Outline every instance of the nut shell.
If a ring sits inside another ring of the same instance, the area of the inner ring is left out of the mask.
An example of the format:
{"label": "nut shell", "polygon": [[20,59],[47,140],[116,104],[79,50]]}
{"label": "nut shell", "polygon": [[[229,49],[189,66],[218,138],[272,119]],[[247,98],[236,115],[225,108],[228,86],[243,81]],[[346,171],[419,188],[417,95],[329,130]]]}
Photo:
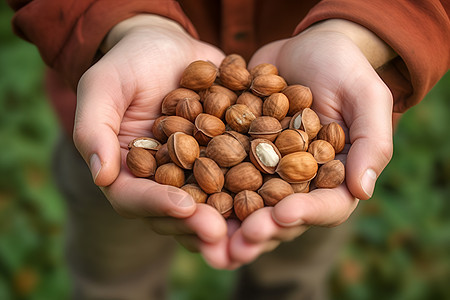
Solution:
{"label": "nut shell", "polygon": [[282,156],[292,153],[302,151],[306,151],[308,147],[309,141],[308,135],[304,131],[295,129],[286,129],[280,133],[275,141],[275,145],[278,149]]}
{"label": "nut shell", "polygon": [[162,143],[164,143],[167,141],[168,137],[164,132],[163,130],[163,126],[162,121],[168,117],[164,115],[163,115],[155,119],[155,120],[152,126],[152,133],[155,138],[156,139]]}
{"label": "nut shell", "polygon": [[236,165],[241,162],[246,158],[247,154],[244,147],[240,141],[232,136],[223,134],[215,137],[207,144],[206,150],[206,156],[214,160],[219,166],[224,167],[231,167]]}
{"label": "nut shell", "polygon": [[314,183],[317,188],[334,188],[338,186],[344,182],[345,178],[345,168],[342,162],[338,160],[333,160],[326,163],[320,167],[318,171],[317,176],[314,180]]}
{"label": "nut shell", "polygon": [[230,97],[223,93],[210,93],[205,99],[203,103],[204,113],[212,115],[220,119],[223,119],[225,112],[230,105]]}
{"label": "nut shell", "polygon": [[250,86],[252,78],[247,68],[232,64],[220,68],[219,75],[220,81],[222,85],[234,91],[239,91],[247,89]]}
{"label": "nut shell", "polygon": [[216,193],[221,191],[224,185],[224,176],[219,166],[212,159],[205,157],[198,157],[195,162],[193,169],[193,173],[198,185],[200,186],[205,193],[209,194]]}
{"label": "nut shell", "polygon": [[154,155],[156,154],[157,150],[161,147],[161,143],[157,140],[152,138],[146,137],[140,137],[133,139],[128,145],[128,149],[135,147],[143,148],[144,149],[151,152],[153,156]]}
{"label": "nut shell", "polygon": [[257,169],[266,174],[274,174],[277,166],[281,158],[281,154],[273,143],[268,140],[264,139],[255,139],[251,141],[250,161],[255,165]]}
{"label": "nut shell", "polygon": [[306,152],[295,152],[286,155],[282,157],[277,167],[276,171],[279,176],[286,181],[290,183],[299,183],[308,181],[312,179],[316,176],[318,165],[314,158],[310,153]]}
{"label": "nut shell", "polygon": [[310,142],[316,137],[318,133],[321,128],[320,120],[318,116],[313,110],[309,108],[305,108],[294,115],[291,120],[289,128],[294,129],[299,129],[305,131],[308,135]]}
{"label": "nut shell", "polygon": [[174,163],[168,163],[163,165],[162,165],[157,168],[155,174],[155,180],[157,183],[179,187],[183,186],[185,181],[185,177],[183,169],[179,167]]}
{"label": "nut shell", "polygon": [[189,135],[193,135],[194,128],[194,124],[188,120],[184,118],[177,116],[168,116],[166,117],[160,121],[160,125],[164,134],[168,137],[174,133],[177,132],[182,132]]}
{"label": "nut shell", "polygon": [[315,140],[309,144],[308,152],[312,154],[318,164],[323,164],[334,159],[335,157],[335,151],[332,145],[326,141],[324,140]]}
{"label": "nut shell", "polygon": [[214,82],[218,74],[218,70],[216,66],[212,63],[208,61],[197,60],[189,64],[183,72],[181,78],[180,82],[180,86],[186,88],[196,91],[209,88]]}
{"label": "nut shell", "polygon": [[195,118],[201,113],[203,112],[203,107],[199,100],[193,99],[184,99],[180,101],[179,101],[176,107],[176,111],[175,114],[188,120],[191,122],[194,122]]}
{"label": "nut shell", "polygon": [[228,108],[225,114],[225,119],[228,125],[231,129],[240,133],[247,133],[249,129],[251,123],[256,117],[246,105],[242,104],[234,104]]}
{"label": "nut shell", "polygon": [[286,95],[289,101],[289,107],[288,116],[292,116],[299,111],[305,108],[310,108],[313,101],[313,97],[311,91],[308,87],[302,85],[296,84],[298,85],[291,85],[285,88],[282,93]]}
{"label": "nut shell", "polygon": [[282,93],[274,93],[265,99],[262,109],[262,114],[266,116],[270,116],[275,118],[279,121],[280,121],[285,118],[289,110],[289,101],[287,97]]}
{"label": "nut shell", "polygon": [[200,100],[200,96],[194,91],[189,89],[183,88],[178,88],[174,90],[173,90],[166,95],[163,99],[161,105],[161,113],[167,115],[175,115],[176,113],[176,107],[178,103],[182,100]]}
{"label": "nut shell", "polygon": [[249,128],[248,133],[251,137],[255,139],[259,138],[263,138],[268,140],[272,142],[277,138],[278,134],[282,131],[282,127],[279,121],[273,117],[267,116],[262,116],[257,118],[252,121]]}
{"label": "nut shell", "polygon": [[200,97],[200,101],[203,102],[210,93],[220,93],[225,94],[229,97],[231,105],[236,103],[237,98],[237,94],[233,91],[219,84],[213,84],[210,88],[203,90],[199,92]]}
{"label": "nut shell", "polygon": [[265,182],[262,186],[258,191],[258,193],[263,199],[266,206],[273,206],[286,197],[294,193],[294,191],[291,185],[285,181],[279,178],[272,178]]}
{"label": "nut shell", "polygon": [[283,77],[278,75],[270,74],[261,75],[254,78],[250,88],[253,93],[258,96],[263,97],[271,95],[271,94],[279,92],[286,88],[287,84]]}
{"label": "nut shell", "polygon": [[244,190],[236,194],[234,198],[234,210],[236,215],[241,221],[245,220],[248,216],[257,210],[264,207],[264,202],[261,196],[257,193],[253,191],[248,190]]}
{"label": "nut shell", "polygon": [[243,162],[229,169],[225,176],[225,188],[230,191],[234,193],[238,193],[243,190],[247,190],[256,191],[262,184],[263,179],[261,173],[252,163],[248,162]]}
{"label": "nut shell", "polygon": [[278,70],[276,66],[272,64],[268,63],[261,63],[257,65],[250,70],[250,73],[252,76],[254,78],[261,75],[267,75],[269,74],[278,75]]}
{"label": "nut shell", "polygon": [[153,155],[148,151],[142,148],[138,147],[133,147],[128,151],[126,159],[126,163],[131,173],[137,177],[149,177],[155,175],[156,165],[156,161]]}
{"label": "nut shell", "polygon": [[338,123],[334,122],[322,126],[317,136],[318,139],[327,141],[328,142],[332,145],[335,150],[335,153],[339,153],[344,149],[345,143],[345,134],[343,129]]}
{"label": "nut shell", "polygon": [[170,136],[167,142],[168,152],[171,159],[175,164],[184,169],[192,169],[195,160],[199,157],[200,153],[199,145],[195,138],[182,132],[176,132]]}
{"label": "nut shell", "polygon": [[219,192],[217,193],[211,194],[207,199],[207,204],[212,206],[218,210],[218,211],[225,219],[229,217],[233,211],[233,204],[234,200],[232,196],[229,194],[225,192]]}
{"label": "nut shell", "polygon": [[258,117],[262,115],[263,111],[263,100],[259,97],[249,92],[244,92],[240,95],[239,95],[236,101],[236,104],[243,104],[247,106],[254,115],[256,117]]}
{"label": "nut shell", "polygon": [[203,113],[199,114],[195,120],[195,126],[193,134],[195,138],[199,143],[201,145],[207,145],[213,137],[220,135],[225,131],[225,125],[222,120],[212,115],[207,114]]}
{"label": "nut shell", "polygon": [[193,183],[189,183],[182,186],[181,189],[188,193],[188,194],[192,196],[192,197],[196,203],[206,203],[208,196],[200,187],[198,184]]}

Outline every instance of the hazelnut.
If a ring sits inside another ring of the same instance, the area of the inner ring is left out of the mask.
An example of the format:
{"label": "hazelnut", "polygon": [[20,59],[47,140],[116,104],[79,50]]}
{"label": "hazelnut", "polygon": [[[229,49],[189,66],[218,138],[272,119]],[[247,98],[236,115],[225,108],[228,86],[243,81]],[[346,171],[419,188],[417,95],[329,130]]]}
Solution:
{"label": "hazelnut", "polygon": [[263,138],[269,140],[273,142],[277,137],[282,130],[280,122],[276,119],[272,117],[268,116],[262,116],[257,118],[252,121],[249,128],[248,133],[252,138]]}
{"label": "hazelnut", "polygon": [[200,157],[195,160],[193,169],[193,173],[198,184],[202,189],[202,190],[208,194],[216,193],[221,191],[223,187],[224,183],[224,176],[219,166],[212,159],[205,157]]}
{"label": "hazelnut", "polygon": [[227,55],[222,61],[219,67],[220,68],[228,67],[231,66],[235,66],[245,68],[247,67],[247,64],[244,58],[240,55],[236,53],[232,53],[232,54]]}
{"label": "hazelnut", "polygon": [[230,101],[229,97],[225,94],[221,93],[210,93],[205,99],[203,103],[203,106],[205,113],[212,115],[220,119],[223,119],[226,110],[230,105]]}
{"label": "hazelnut", "polygon": [[337,123],[336,122],[332,122],[323,126],[322,127],[318,133],[317,138],[321,140],[324,140],[328,142],[332,145],[335,150],[336,154],[341,152],[344,148],[345,144],[345,135],[344,131],[341,126]]}
{"label": "hazelnut", "polygon": [[184,87],[196,91],[209,88],[214,82],[218,74],[218,70],[216,66],[212,63],[208,61],[197,60],[189,64],[185,69],[182,74],[180,82],[181,87]]}
{"label": "hazelnut", "polygon": [[250,158],[251,162],[255,165],[257,169],[264,173],[269,174],[274,174],[277,166],[281,158],[281,154],[273,143],[268,140],[264,139],[256,139],[251,141],[251,145]]}
{"label": "hazelnut", "polygon": [[195,138],[182,132],[174,132],[169,138],[167,142],[168,152],[171,159],[175,164],[184,169],[192,169],[194,162],[199,156],[200,152],[199,145]]}
{"label": "hazelnut", "polygon": [[219,75],[220,81],[222,85],[234,91],[239,91],[247,89],[250,85],[252,78],[249,72],[245,67],[241,67],[236,65],[228,65],[220,68]]}
{"label": "hazelnut", "polygon": [[317,114],[313,110],[309,108],[305,108],[294,115],[291,120],[289,128],[294,129],[299,129],[305,131],[308,135],[310,141],[314,139],[321,128],[320,120]]}
{"label": "hazelnut", "polygon": [[289,108],[289,102],[287,97],[282,93],[274,93],[265,99],[263,106],[263,110],[262,114],[265,116],[270,116],[275,118],[279,121],[280,121],[285,118],[288,112]]}
{"label": "hazelnut", "polygon": [[193,183],[189,183],[182,186],[181,189],[188,193],[193,198],[196,203],[206,203],[208,196],[200,187],[198,184]]}
{"label": "hazelnut", "polygon": [[176,107],[176,115],[184,118],[190,121],[190,122],[194,122],[195,118],[201,113],[203,112],[203,108],[202,105],[199,100],[193,99],[184,99],[179,101]]}
{"label": "hazelnut", "polygon": [[280,133],[275,141],[275,145],[278,149],[282,156],[284,156],[290,153],[302,151],[307,151],[309,139],[305,131],[294,129],[286,129]]}
{"label": "hazelnut", "polygon": [[314,179],[314,183],[317,188],[334,188],[338,186],[344,182],[345,178],[345,168],[343,164],[340,160],[333,160],[323,164],[319,169],[316,178]]}
{"label": "hazelnut", "polygon": [[158,166],[171,162],[172,162],[168,150],[167,143],[161,145],[155,155],[155,158]]}
{"label": "hazelnut", "polygon": [[242,134],[232,130],[230,130],[224,132],[224,135],[229,135],[239,141],[245,150],[246,153],[249,153],[250,149],[250,138],[246,135]]}
{"label": "hazelnut", "polygon": [[228,125],[231,129],[240,133],[247,133],[251,123],[256,117],[246,105],[242,104],[234,104],[227,109],[225,115],[225,119]]}
{"label": "hazelnut", "polygon": [[264,207],[264,202],[261,196],[257,193],[253,191],[248,190],[244,190],[235,195],[234,200],[234,210],[237,217],[242,221],[245,219],[256,210]]}
{"label": "hazelnut", "polygon": [[210,93],[218,93],[225,94],[229,97],[230,103],[230,105],[236,104],[235,103],[238,97],[235,92],[219,84],[213,84],[210,88],[203,90],[199,92],[200,97],[200,101],[203,102]]}
{"label": "hazelnut", "polygon": [[254,78],[251,84],[250,88],[253,93],[258,96],[263,97],[282,91],[287,85],[283,77],[278,75],[270,74],[261,75]]}
{"label": "hazelnut", "polygon": [[148,151],[142,148],[138,147],[133,147],[128,151],[126,159],[126,163],[130,171],[134,176],[139,177],[149,177],[155,174],[156,166],[156,161],[152,154]]}
{"label": "hazelnut", "polygon": [[153,155],[155,155],[158,149],[160,148],[161,144],[158,140],[152,138],[146,137],[140,137],[133,139],[128,145],[128,149],[130,149],[134,147],[142,148],[148,151]]}
{"label": "hazelnut", "polygon": [[240,95],[239,95],[236,101],[237,104],[243,104],[247,106],[254,115],[256,117],[258,117],[262,115],[263,105],[263,100],[259,97],[249,92],[244,92]]}
{"label": "hazelnut", "polygon": [[161,142],[164,143],[167,141],[168,136],[164,133],[163,129],[162,122],[168,116],[164,116],[164,115],[159,117],[153,122],[152,129],[152,133],[155,138],[156,139]]}
{"label": "hazelnut", "polygon": [[305,108],[310,108],[313,101],[313,97],[311,91],[308,87],[301,85],[298,84],[294,85],[289,85],[281,92],[286,95],[289,101],[289,108],[288,115],[291,116],[297,112]]}
{"label": "hazelnut", "polygon": [[155,180],[157,183],[179,187],[183,186],[185,181],[185,175],[183,169],[178,166],[174,163],[168,163],[163,165],[162,165],[157,168],[155,174]]}
{"label": "hazelnut", "polygon": [[229,169],[225,176],[225,188],[233,193],[237,193],[243,190],[249,190],[256,191],[262,184],[262,177],[261,173],[252,163],[248,162],[242,162],[234,166]]}
{"label": "hazelnut", "polygon": [[258,191],[258,194],[263,198],[265,205],[269,206],[273,206],[286,197],[294,193],[294,191],[291,185],[285,181],[279,178],[272,178],[265,182],[262,186]]}
{"label": "hazelnut", "polygon": [[298,183],[290,183],[290,184],[294,191],[294,193],[307,193],[309,192],[310,184],[311,181],[306,181],[308,182]]}
{"label": "hazelnut", "polygon": [[335,157],[335,151],[332,145],[326,141],[324,140],[316,140],[312,142],[311,142],[308,149],[308,152],[312,154],[318,164],[323,164],[334,159]]}
{"label": "hazelnut", "polygon": [[254,78],[261,75],[265,75],[269,74],[278,75],[278,70],[276,66],[272,64],[268,63],[261,63],[257,65],[250,70],[250,73],[252,76]]}
{"label": "hazelnut", "polygon": [[280,123],[282,125],[282,129],[284,130],[289,128],[290,120],[291,122],[292,117],[288,116],[287,116],[281,120]]}
{"label": "hazelnut", "polygon": [[217,209],[220,214],[226,219],[230,216],[233,210],[233,197],[229,194],[225,192],[219,192],[209,195],[209,196],[206,203]]}
{"label": "hazelnut", "polygon": [[178,88],[170,92],[163,98],[161,106],[161,113],[167,115],[175,115],[176,113],[176,107],[178,103],[182,100],[200,100],[200,96],[194,91],[189,89],[183,88]]}
{"label": "hazelnut", "polygon": [[244,147],[239,140],[230,135],[220,135],[213,138],[208,144],[206,148],[206,156],[214,160],[219,166],[224,167],[230,167],[236,165],[244,160],[247,155]]}
{"label": "hazelnut", "polygon": [[310,153],[306,152],[295,152],[286,155],[282,157],[276,169],[276,171],[281,178],[290,183],[295,183],[304,182],[308,181],[312,179],[316,176],[318,165],[314,158]]}
{"label": "hazelnut", "polygon": [[195,120],[195,126],[193,134],[196,139],[200,145],[207,145],[212,138],[221,134],[225,131],[225,125],[222,120],[214,116],[204,113],[200,113]]}
{"label": "hazelnut", "polygon": [[189,135],[193,135],[194,128],[194,124],[188,120],[184,118],[177,116],[168,116],[166,117],[160,121],[160,125],[164,134],[168,137],[174,133],[177,132],[181,132],[185,133]]}

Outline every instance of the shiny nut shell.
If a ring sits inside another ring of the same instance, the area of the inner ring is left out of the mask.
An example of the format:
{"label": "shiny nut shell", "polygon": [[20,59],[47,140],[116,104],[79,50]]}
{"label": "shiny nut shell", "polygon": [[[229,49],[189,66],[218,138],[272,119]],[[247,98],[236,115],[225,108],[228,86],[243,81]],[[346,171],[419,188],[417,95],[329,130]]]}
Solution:
{"label": "shiny nut shell", "polygon": [[296,183],[305,182],[310,180],[314,178],[317,172],[318,165],[314,158],[310,153],[306,152],[294,152],[282,157],[277,167],[276,171],[279,176],[286,181],[290,183]]}
{"label": "shiny nut shell", "polygon": [[240,95],[239,95],[236,101],[236,104],[243,104],[247,106],[254,115],[256,117],[258,117],[262,115],[263,109],[263,100],[259,97],[249,92],[244,92]]}
{"label": "shiny nut shell", "polygon": [[249,153],[250,149],[250,140],[249,136],[239,133],[235,131],[230,130],[224,132],[224,135],[229,135],[238,140],[241,144],[247,153]]}
{"label": "shiny nut shell", "polygon": [[263,75],[271,74],[278,75],[278,70],[276,66],[272,64],[268,63],[261,63],[257,65],[250,70],[250,74],[251,74],[253,78],[258,76]]}
{"label": "shiny nut shell", "polygon": [[194,124],[188,120],[178,116],[168,116],[161,120],[160,125],[164,134],[168,137],[174,133],[177,132],[182,132],[189,135],[193,135],[194,128]]}
{"label": "shiny nut shell", "polygon": [[231,129],[240,133],[247,133],[251,123],[256,117],[246,105],[242,104],[234,104],[228,108],[225,114],[225,119],[228,125]]}
{"label": "shiny nut shell", "polygon": [[264,173],[269,174],[274,174],[277,166],[281,158],[281,154],[273,143],[268,140],[264,139],[255,139],[251,141],[250,159],[253,164],[257,167],[257,169]]}
{"label": "shiny nut shell", "polygon": [[289,110],[289,101],[287,97],[282,93],[274,93],[265,99],[263,105],[262,109],[262,114],[266,116],[270,116],[275,118],[279,121],[280,121],[284,118],[285,118]]}
{"label": "shiny nut shell", "polygon": [[335,151],[332,145],[328,142],[324,140],[313,140],[315,141],[311,142],[308,148],[308,152],[312,154],[318,164],[323,164],[334,159],[335,157]]}
{"label": "shiny nut shell", "polygon": [[281,91],[288,85],[282,76],[271,74],[267,74],[265,75],[261,75],[254,78],[251,84],[250,90],[257,96],[264,97]]}
{"label": "shiny nut shell", "polygon": [[327,141],[332,145],[335,150],[336,153],[340,153],[344,148],[345,144],[345,134],[343,129],[339,124],[335,122],[331,122],[331,123],[324,125],[320,130],[317,136],[318,139]]}
{"label": "shiny nut shell", "polygon": [[192,169],[194,162],[199,156],[200,152],[199,145],[195,138],[191,136],[181,132],[176,132],[170,136],[167,142],[168,152],[170,157],[172,161],[180,167],[184,169]]}
{"label": "shiny nut shell", "polygon": [[130,149],[134,147],[142,148],[146,150],[151,152],[154,156],[156,154],[157,150],[161,147],[161,143],[157,140],[153,138],[147,137],[140,137],[133,139],[128,145],[128,149]]}
{"label": "shiny nut shell", "polygon": [[127,154],[126,161],[127,166],[131,173],[137,177],[149,177],[155,174],[156,166],[156,161],[152,154],[148,151],[142,148],[134,147],[129,150]]}
{"label": "shiny nut shell", "polygon": [[269,206],[273,206],[286,197],[294,193],[294,191],[291,185],[285,181],[279,178],[272,178],[265,182],[262,186],[258,191],[258,194],[263,198],[265,205]]}
{"label": "shiny nut shell", "polygon": [[305,108],[310,108],[313,101],[313,97],[311,91],[308,87],[302,85],[296,84],[298,85],[289,85],[281,92],[286,95],[289,101],[289,108],[288,115],[291,116],[301,110]]}
{"label": "shiny nut shell", "polygon": [[308,147],[309,141],[308,135],[304,131],[295,129],[286,129],[280,133],[275,141],[275,145],[278,149],[282,156],[284,156],[290,153],[302,151],[306,151]]}
{"label": "shiny nut shell", "polygon": [[162,121],[168,117],[164,115],[159,117],[153,122],[152,129],[152,133],[155,139],[156,139],[162,143],[165,143],[167,140],[168,136],[164,133],[163,128]]}
{"label": "shiny nut shell", "polygon": [[183,88],[178,88],[170,92],[163,98],[161,106],[161,113],[167,115],[175,115],[176,113],[176,107],[178,103],[182,100],[188,100],[186,99],[195,100],[200,100],[200,96],[194,91],[189,89]]}
{"label": "shiny nut shell", "polygon": [[221,191],[223,187],[224,183],[224,176],[219,166],[212,159],[205,157],[198,157],[195,162],[193,169],[193,173],[198,185],[202,188],[202,190],[208,194],[216,193]]}
{"label": "shiny nut shell", "polygon": [[241,162],[246,158],[247,154],[244,147],[240,141],[229,135],[220,135],[213,138],[208,144],[206,148],[206,156],[214,160],[219,166],[224,167],[229,167],[234,166]]}
{"label": "shiny nut shell", "polygon": [[282,131],[282,127],[279,121],[273,117],[267,116],[262,116],[254,119],[251,123],[249,127],[248,134],[253,138],[264,138],[273,142],[277,138],[278,134]]}
{"label": "shiny nut shell", "polygon": [[321,125],[320,120],[318,116],[313,110],[309,108],[305,108],[294,115],[291,119],[289,128],[294,129],[299,129],[305,131],[308,135],[310,141],[314,139],[317,135],[320,129],[321,129]]}
{"label": "shiny nut shell", "polygon": [[210,93],[205,99],[203,103],[204,112],[207,114],[212,115],[220,119],[223,119],[226,109],[231,105],[229,96],[223,93]]}
{"label": "shiny nut shell", "polygon": [[185,181],[185,175],[183,169],[177,166],[176,164],[172,163],[169,163],[162,165],[157,168],[155,174],[155,180],[157,183],[179,187],[183,186]]}
{"label": "shiny nut shell", "polygon": [[251,85],[252,78],[248,70],[244,67],[232,64],[227,66],[221,67],[219,71],[219,76],[221,84],[226,87],[234,91],[239,91],[247,89]]}
{"label": "shiny nut shell", "polygon": [[200,97],[200,101],[203,102],[209,94],[214,93],[220,93],[225,94],[229,97],[230,103],[230,105],[235,104],[236,101],[238,96],[235,92],[219,84],[213,84],[210,88],[203,90],[199,92]]}
{"label": "shiny nut shell", "polygon": [[200,90],[209,88],[214,82],[218,74],[218,70],[216,66],[212,63],[208,61],[197,60],[189,64],[183,72],[181,78],[180,83],[181,87],[183,87],[197,91]]}
{"label": "shiny nut shell", "polygon": [[230,191],[234,193],[238,193],[243,190],[247,190],[256,191],[262,184],[262,180],[263,180],[261,172],[250,162],[243,162],[229,169],[225,176],[225,188]]}
{"label": "shiny nut shell", "polygon": [[200,145],[207,145],[213,137],[220,135],[225,132],[225,125],[222,120],[214,116],[204,113],[197,115],[195,122],[194,136]]}
{"label": "shiny nut shell", "polygon": [[191,99],[184,99],[180,101],[179,101],[176,107],[176,115],[184,118],[190,121],[190,122],[194,122],[195,118],[201,113],[203,112],[203,107],[199,100]]}
{"label": "shiny nut shell", "polygon": [[326,163],[320,167],[318,171],[317,176],[314,180],[314,183],[317,188],[334,188],[338,186],[344,182],[345,178],[345,168],[342,162],[338,160],[333,160]]}

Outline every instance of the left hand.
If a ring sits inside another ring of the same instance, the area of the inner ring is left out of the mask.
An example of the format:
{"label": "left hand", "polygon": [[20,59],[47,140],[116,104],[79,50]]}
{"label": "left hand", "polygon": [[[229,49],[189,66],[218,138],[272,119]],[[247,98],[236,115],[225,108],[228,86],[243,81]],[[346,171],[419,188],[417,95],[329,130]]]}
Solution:
{"label": "left hand", "polygon": [[[249,62],[249,68],[263,62],[269,62],[278,67],[280,74],[291,84],[298,83],[310,87],[314,97],[313,109],[319,116],[323,124],[335,121],[343,127],[347,137],[345,150],[339,155],[341,160],[346,161],[346,182],[335,189],[317,189],[305,194],[293,194],[280,201],[276,206],[263,208],[250,215],[232,235],[229,242],[230,260],[236,265],[249,263],[263,253],[274,249],[282,242],[291,240],[299,236],[311,226],[336,226],[346,221],[358,205],[358,199],[368,199],[372,196],[376,179],[391,159],[392,153],[392,114],[393,100],[390,91],[374,70],[389,50],[383,49],[379,52],[361,47],[364,43],[358,44],[358,37],[378,38],[364,28],[356,27],[356,34],[350,36],[331,27],[327,29],[325,21],[325,27],[317,26],[292,38],[272,43],[260,49]],[[341,20],[347,28],[352,28],[348,21]],[[375,45],[383,45],[382,40],[376,40]]]}

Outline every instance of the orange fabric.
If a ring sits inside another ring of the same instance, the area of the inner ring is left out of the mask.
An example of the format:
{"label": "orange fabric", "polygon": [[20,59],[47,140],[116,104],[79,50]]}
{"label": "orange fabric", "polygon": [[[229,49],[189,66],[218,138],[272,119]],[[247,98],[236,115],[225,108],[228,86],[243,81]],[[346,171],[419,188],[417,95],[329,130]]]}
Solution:
{"label": "orange fabric", "polygon": [[[170,18],[178,22],[193,36],[220,47],[227,53],[238,53],[249,59],[256,49],[269,42],[287,37],[300,32],[312,24],[329,18],[341,18],[350,20],[367,27],[388,43],[400,56],[380,74],[393,92],[396,112],[402,112],[422,100],[425,95],[450,67],[450,23],[449,18],[450,4],[449,0],[394,0],[363,1],[359,0],[312,0],[308,1],[288,0],[182,0],[178,1],[166,0],[37,0],[30,1],[20,0],[8,0],[9,4],[17,11],[12,23],[17,34],[37,46],[45,62],[63,76],[73,89],[84,71],[95,61],[99,44],[110,28],[122,20],[139,13],[153,13]],[[75,99],[73,95],[69,100],[65,92],[60,98],[54,93],[52,97],[56,103],[64,101],[73,108]],[[62,104],[55,106],[63,119],[67,119],[68,110],[58,109]]]}

